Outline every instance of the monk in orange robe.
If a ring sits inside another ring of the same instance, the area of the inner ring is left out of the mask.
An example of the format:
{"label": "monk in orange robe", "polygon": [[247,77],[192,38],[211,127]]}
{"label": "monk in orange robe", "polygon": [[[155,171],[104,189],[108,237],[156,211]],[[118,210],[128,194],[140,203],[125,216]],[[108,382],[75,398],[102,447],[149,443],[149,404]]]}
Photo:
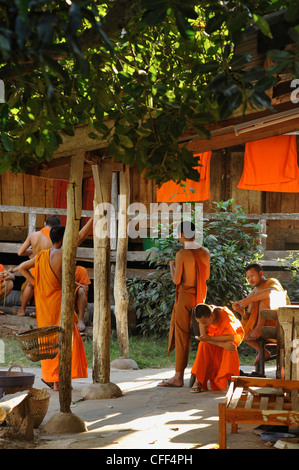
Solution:
{"label": "monk in orange robe", "polygon": [[198,321],[201,335],[197,338],[199,342],[197,353],[191,372],[196,378],[194,385],[190,390],[193,393],[197,393],[203,390],[208,390],[208,381],[212,391],[217,390],[225,390],[227,386],[227,381],[233,376],[239,376],[239,357],[237,348],[242,341],[244,336],[244,331],[240,321],[235,316],[227,307],[220,307],[201,303],[195,307],[195,320]]}
{"label": "monk in orange robe", "polygon": [[180,224],[179,229],[179,240],[185,247],[177,252],[175,260],[170,262],[170,271],[173,282],[176,286],[175,301],[172,313],[169,335],[168,356],[173,349],[175,349],[175,373],[173,377],[158,384],[159,386],[170,387],[179,387],[183,386],[184,380],[184,371],[187,366],[191,339],[191,309],[200,302],[204,301],[206,296],[207,290],[206,282],[209,277],[210,271],[210,254],[208,250],[195,242],[195,227],[193,223],[185,221]]}
{"label": "monk in orange robe", "polygon": [[[50,249],[41,251],[34,259],[23,263],[19,266],[19,270],[30,282],[34,282],[34,290],[36,309],[37,326],[41,327],[60,324],[62,288],[62,241],[65,228],[60,225],[56,225],[50,230],[50,235],[53,245]],[[74,311],[72,366],[72,378],[85,378],[88,376],[87,367],[87,362],[83,344],[77,325],[77,319]],[[48,359],[41,361],[43,381],[50,385],[53,384],[53,390],[59,390],[59,354],[53,359]],[[35,266],[35,280],[32,276],[30,269]]]}
{"label": "monk in orange robe", "polygon": [[85,267],[79,265],[76,266],[75,275],[76,291],[75,298],[75,308],[78,315],[78,328],[81,333],[86,329],[84,317],[85,310],[87,306],[88,300],[88,290],[91,283],[87,270]]}
{"label": "monk in orange robe", "polygon": [[[0,301],[5,300],[5,299],[13,289],[13,282],[15,278],[11,271],[9,270],[5,270],[3,265],[1,263],[0,265]],[[3,314],[4,312],[0,310],[0,314]]]}
{"label": "monk in orange robe", "polygon": [[[260,347],[258,339],[261,335],[261,330],[263,326],[277,326],[277,320],[265,320],[261,318],[260,311],[264,309],[275,309],[290,303],[287,293],[276,278],[266,278],[262,268],[259,264],[254,263],[249,265],[245,268],[246,272],[246,278],[253,289],[247,297],[237,302],[232,302],[232,308],[242,316],[242,323],[245,333],[244,341],[257,350],[257,356],[255,360],[254,365],[258,363],[260,359],[259,355]],[[265,349],[265,357],[270,357],[270,352]]]}
{"label": "monk in orange robe", "polygon": [[[49,248],[52,246],[52,242],[50,238],[50,231],[52,227],[61,223],[59,217],[55,215],[48,217],[44,223],[44,227],[40,230],[29,234],[24,242],[21,246],[18,251],[18,256],[29,256],[29,258],[33,258],[41,251]],[[34,298],[33,292],[34,286],[26,278],[26,280],[21,287],[21,305],[16,315],[25,316],[26,312],[26,307]],[[32,274],[34,278],[34,273],[32,273]]]}

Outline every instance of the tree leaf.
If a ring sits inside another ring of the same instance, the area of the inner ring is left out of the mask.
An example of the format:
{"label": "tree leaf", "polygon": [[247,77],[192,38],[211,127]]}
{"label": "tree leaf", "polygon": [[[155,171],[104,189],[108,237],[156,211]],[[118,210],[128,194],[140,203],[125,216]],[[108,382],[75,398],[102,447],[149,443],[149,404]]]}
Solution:
{"label": "tree leaf", "polygon": [[6,151],[11,152],[13,151],[13,146],[11,140],[7,134],[3,132],[2,131],[1,136],[3,146]]}
{"label": "tree leaf", "polygon": [[273,38],[273,36],[271,32],[269,24],[266,19],[262,16],[259,15],[255,13],[253,15],[254,22],[255,21],[258,25],[263,34],[269,37],[269,38]]}

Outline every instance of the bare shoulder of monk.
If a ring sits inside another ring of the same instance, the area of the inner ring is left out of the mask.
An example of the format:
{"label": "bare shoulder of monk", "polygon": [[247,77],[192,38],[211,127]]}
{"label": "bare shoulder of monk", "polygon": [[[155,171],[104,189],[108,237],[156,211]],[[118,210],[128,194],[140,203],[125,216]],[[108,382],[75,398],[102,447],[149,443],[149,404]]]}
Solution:
{"label": "bare shoulder of monk", "polygon": [[34,257],[35,256],[41,251],[49,248],[52,246],[52,242],[44,235],[40,232],[36,232],[31,234],[31,244]]}

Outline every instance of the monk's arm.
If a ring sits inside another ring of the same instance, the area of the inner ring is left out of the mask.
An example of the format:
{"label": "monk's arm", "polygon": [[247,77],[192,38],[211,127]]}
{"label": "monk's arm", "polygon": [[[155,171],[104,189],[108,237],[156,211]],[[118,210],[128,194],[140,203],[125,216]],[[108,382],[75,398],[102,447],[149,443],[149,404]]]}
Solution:
{"label": "monk's arm", "polygon": [[183,269],[183,260],[180,252],[179,251],[176,255],[176,257],[175,262],[172,261],[171,260],[169,264],[170,268],[170,272],[172,280],[176,285],[180,284],[181,280],[182,273]]}
{"label": "monk's arm", "polygon": [[31,242],[30,237],[29,235],[21,246],[18,251],[18,256],[29,256],[29,258],[32,254],[32,249],[29,249],[31,245]]}
{"label": "monk's arm", "polygon": [[245,308],[251,304],[258,301],[267,300],[270,298],[270,293],[277,290],[270,288],[264,290],[258,291],[254,293],[250,293],[247,297],[237,302],[243,308]]}
{"label": "monk's arm", "polygon": [[205,264],[206,268],[206,280],[209,279],[210,275],[210,253],[208,249],[204,247],[201,247],[202,253],[202,258],[201,258],[203,263]]}
{"label": "monk's arm", "polygon": [[86,239],[92,227],[93,222],[93,218],[92,216],[79,232],[78,237],[78,246]]}
{"label": "monk's arm", "polygon": [[199,340],[221,347],[230,351],[234,351],[237,347],[234,343],[235,335],[231,334],[226,335],[214,336],[204,335],[198,338],[201,339]]}
{"label": "monk's arm", "polygon": [[17,268],[18,271],[29,281],[30,281],[33,285],[35,280],[30,271],[31,268],[34,267],[35,263],[35,258],[34,258],[20,264]]}

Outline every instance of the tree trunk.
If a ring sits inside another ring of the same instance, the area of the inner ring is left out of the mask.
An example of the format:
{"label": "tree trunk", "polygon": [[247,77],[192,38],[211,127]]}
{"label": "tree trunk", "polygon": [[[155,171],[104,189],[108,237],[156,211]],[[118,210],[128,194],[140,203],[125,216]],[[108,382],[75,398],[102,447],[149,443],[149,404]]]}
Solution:
{"label": "tree trunk", "polygon": [[105,234],[105,227],[104,222],[105,218],[103,205],[109,203],[111,209],[112,159],[104,159],[101,166],[93,165],[92,168],[95,187],[94,202],[94,306],[93,329],[93,381],[102,384],[106,384],[110,382],[110,346],[111,324],[110,299],[110,249],[109,228],[109,207],[106,208],[107,212],[106,218],[108,234]]}
{"label": "tree trunk", "polygon": [[114,287],[115,311],[118,341],[120,349],[121,356],[127,360],[129,357],[129,346],[128,323],[127,311],[129,303],[126,282],[127,249],[128,243],[128,235],[127,231],[128,221],[128,214],[127,216],[130,194],[130,190],[129,167],[126,167],[125,172],[120,172],[119,179],[120,192],[119,203],[119,211],[117,248]]}
{"label": "tree trunk", "polygon": [[79,226],[81,217],[82,201],[82,181],[84,158],[85,152],[81,151],[72,157],[69,183],[67,189],[67,221],[63,244],[62,269],[62,290],[61,313],[60,327],[61,327],[60,337],[59,358],[59,389],[60,411],[66,413],[70,413],[71,397],[71,381],[72,359],[72,343],[75,302],[74,296],[75,292],[75,268],[78,239]]}

